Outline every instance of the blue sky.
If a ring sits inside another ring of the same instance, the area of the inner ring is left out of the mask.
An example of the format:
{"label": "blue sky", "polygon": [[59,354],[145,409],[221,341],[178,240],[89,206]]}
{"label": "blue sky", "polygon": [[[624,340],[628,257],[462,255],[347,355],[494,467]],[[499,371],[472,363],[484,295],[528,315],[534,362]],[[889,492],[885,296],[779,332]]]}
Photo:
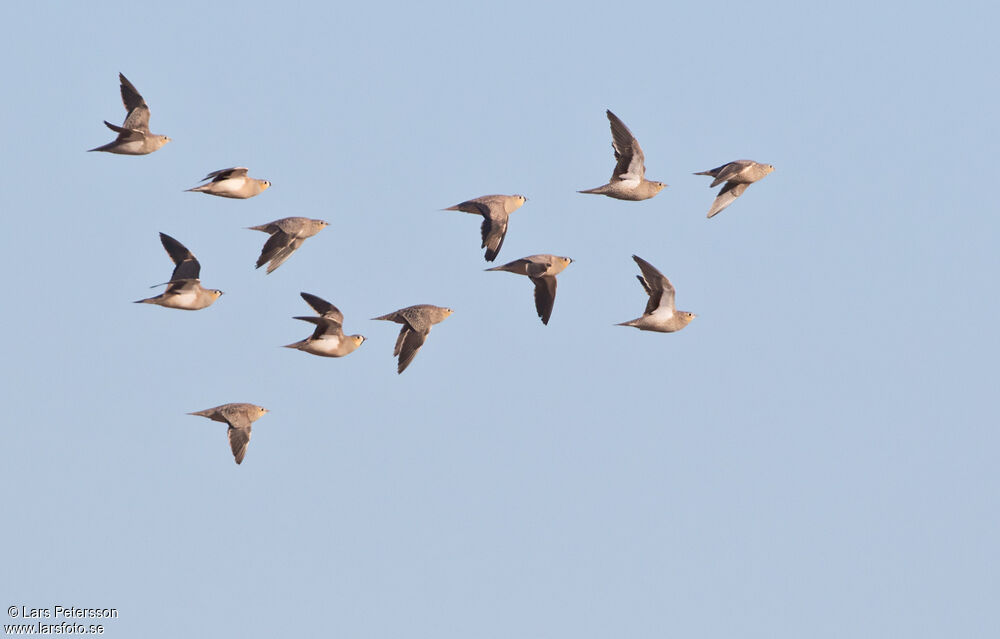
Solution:
{"label": "blue sky", "polygon": [[[3,604],[118,608],[106,636],[581,637],[990,637],[999,633],[997,402],[998,216],[988,192],[997,149],[995,5],[967,3],[665,5],[634,2],[619,16],[609,4],[247,4],[212,10],[196,4],[13,7],[7,12],[4,189],[0,190],[7,271],[3,356],[5,518]],[[528,280],[484,271],[477,217],[439,209],[486,193],[522,193],[530,199],[514,216],[497,264],[539,252],[570,256],[548,327],[536,318]],[[156,236],[162,230],[186,244],[202,262],[202,284],[227,291],[217,304],[196,314],[133,304],[172,267]],[[646,152],[647,176],[671,185],[653,200],[635,203],[575,193],[605,183],[613,167],[607,108],[625,120]],[[100,121],[122,122],[118,71],[139,88],[152,110],[151,128],[174,141],[146,158],[84,153],[112,138]],[[667,336],[614,327],[645,308],[632,253],[658,266],[676,285],[678,307],[699,314],[686,330]],[[279,347],[308,335],[301,290],[329,299],[345,313],[345,330],[369,337],[354,355],[333,361]],[[402,376],[391,356],[397,326],[368,319],[419,302],[454,308]],[[331,222],[271,276],[252,268],[265,237],[246,228],[293,214]],[[715,192],[699,172],[742,157],[777,167],[717,218],[704,219]],[[234,400],[266,406],[242,467],[232,462],[223,425],[184,414]],[[239,164],[274,186],[243,202],[183,193],[209,171]]]}

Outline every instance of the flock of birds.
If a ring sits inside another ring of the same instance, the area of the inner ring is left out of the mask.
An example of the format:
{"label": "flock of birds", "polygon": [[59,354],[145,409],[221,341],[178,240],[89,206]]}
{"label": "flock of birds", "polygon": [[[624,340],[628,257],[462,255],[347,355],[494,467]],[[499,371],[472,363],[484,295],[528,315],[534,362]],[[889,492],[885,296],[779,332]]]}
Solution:
{"label": "flock of birds", "polygon": [[[609,183],[580,193],[604,195],[615,199],[637,201],[651,199],[667,186],[664,182],[646,180],[643,150],[626,125],[608,109],[616,164]],[[161,232],[160,241],[175,266],[163,294],[135,302],[185,310],[200,310],[213,304],[224,292],[201,286],[199,261],[181,242]],[[696,314],[675,309],[675,290],[669,279],[643,258],[633,255],[641,274],[636,276],[649,298],[642,316],[618,325],[666,333],[682,330],[694,319]],[[112,142],[89,150],[128,155],[145,155],[156,151],[170,141],[169,137],[151,133],[149,127],[150,109],[139,92],[125,76],[119,73],[121,95],[127,114],[122,126],[103,123],[118,135]],[[365,341],[365,336],[343,334],[344,316],[336,306],[317,296],[302,291],[301,296],[318,315],[293,318],[316,325],[312,335],[286,347],[325,357],[343,357],[354,351]],[[432,327],[452,314],[452,309],[422,303],[374,318],[402,324],[392,356],[398,357],[397,374],[406,370],[424,343]],[[508,230],[509,216],[527,201],[523,195],[488,195],[465,201],[446,209],[483,216],[481,233],[486,262],[494,262],[501,249]],[[329,225],[326,221],[300,217],[289,217],[249,228],[269,234],[255,267],[266,265],[270,274],[290,257],[305,241]],[[526,276],[533,282],[536,311],[543,324],[548,324],[554,305],[558,276],[573,260],[567,257],[538,253],[486,270],[508,272]],[[713,177],[712,187],[724,184],[708,211],[709,219],[725,209],[752,184],[772,172],[775,167],[749,160],[737,160],[698,174]],[[252,423],[269,411],[250,403],[231,403],[191,413],[228,424],[228,440],[237,465],[243,461],[250,440]],[[210,172],[192,192],[243,200],[258,195],[270,187],[269,181],[248,177],[248,168],[236,167]]]}

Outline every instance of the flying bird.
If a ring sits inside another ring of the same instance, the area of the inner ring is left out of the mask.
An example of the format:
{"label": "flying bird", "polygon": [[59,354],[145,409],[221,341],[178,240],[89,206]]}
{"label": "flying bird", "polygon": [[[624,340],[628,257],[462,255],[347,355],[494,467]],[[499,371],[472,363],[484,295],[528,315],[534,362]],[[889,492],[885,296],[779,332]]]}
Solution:
{"label": "flying bird", "polygon": [[149,127],[150,110],[145,101],[131,82],[120,73],[120,91],[127,115],[121,127],[116,126],[104,120],[107,127],[118,134],[115,140],[107,144],[88,150],[128,155],[144,155],[154,152],[171,140],[168,136],[152,134]]}
{"label": "flying bird", "polygon": [[365,337],[361,335],[345,336],[342,328],[343,322],[343,314],[337,307],[317,296],[301,291],[300,296],[321,316],[317,317],[303,316],[293,318],[317,325],[311,337],[285,346],[316,355],[328,357],[341,357],[349,354],[355,350],[365,341]]}
{"label": "flying bird", "polygon": [[315,235],[328,225],[327,221],[302,217],[288,217],[254,227],[249,227],[250,230],[262,231],[271,235],[264,246],[256,264],[256,269],[269,262],[266,272],[271,273],[289,258],[293,252],[299,248],[306,239]]}
{"label": "flying bird", "polygon": [[250,403],[230,403],[188,414],[205,417],[214,421],[223,422],[228,424],[227,436],[236,464],[241,464],[246,453],[251,436],[252,423],[267,413],[268,409]]}
{"label": "flying bird", "polygon": [[775,170],[771,164],[763,164],[750,160],[737,160],[707,171],[694,173],[697,175],[706,175],[715,178],[709,188],[714,187],[721,183],[726,182],[714,201],[707,215],[709,219],[723,210],[745,191],[749,185],[765,177]]}
{"label": "flying bird", "polygon": [[553,309],[557,286],[556,275],[564,270],[573,260],[567,257],[563,257],[547,254],[531,255],[497,267],[486,269],[488,271],[504,271],[528,276],[535,285],[535,304],[538,315],[543,323],[547,325]]}
{"label": "flying bird", "polygon": [[247,177],[248,170],[245,166],[219,170],[210,173],[201,181],[212,180],[208,183],[186,190],[190,192],[199,192],[222,197],[237,199],[247,199],[257,195],[270,187],[270,181]]}
{"label": "flying bird", "polygon": [[198,310],[210,306],[224,293],[220,290],[203,288],[200,283],[200,264],[193,254],[177,240],[161,232],[160,241],[175,265],[170,281],[164,284],[168,287],[160,296],[135,301],[135,303],[143,303],[184,310]]}
{"label": "flying bird", "polygon": [[580,193],[599,194],[617,199],[638,201],[652,198],[668,185],[662,182],[645,180],[644,154],[637,140],[623,122],[608,109],[606,113],[610,123],[613,139],[613,148],[616,161],[616,165],[609,183],[593,189],[579,191]]}
{"label": "flying bird", "polygon": [[677,311],[675,307],[675,290],[669,280],[658,270],[640,257],[632,255],[642,274],[636,276],[649,297],[644,313],[641,317],[617,325],[635,327],[641,330],[670,333],[681,330],[685,327],[697,316],[693,313],[682,311]]}
{"label": "flying bird", "polygon": [[433,325],[441,322],[453,313],[452,309],[426,304],[422,304],[404,308],[372,319],[391,321],[402,325],[392,356],[398,356],[397,374],[401,374],[409,365],[425,341]]}
{"label": "flying bird", "polygon": [[468,213],[481,215],[484,219],[481,227],[482,243],[481,248],[486,248],[485,259],[490,262],[494,261],[503,244],[508,226],[508,219],[510,214],[522,206],[527,199],[521,195],[486,195],[466,201],[445,209],[447,211],[460,211]]}

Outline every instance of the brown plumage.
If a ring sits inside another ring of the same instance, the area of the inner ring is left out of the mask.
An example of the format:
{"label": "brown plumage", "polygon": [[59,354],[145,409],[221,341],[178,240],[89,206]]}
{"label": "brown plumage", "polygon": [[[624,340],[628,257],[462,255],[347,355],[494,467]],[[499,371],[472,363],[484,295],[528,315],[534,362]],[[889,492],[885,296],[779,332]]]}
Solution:
{"label": "brown plumage", "polygon": [[402,325],[392,356],[398,356],[397,374],[401,374],[409,365],[425,341],[433,325],[441,322],[453,313],[452,309],[426,304],[422,304],[404,308],[372,319],[391,321]]}
{"label": "brown plumage", "polygon": [[663,182],[645,180],[644,154],[637,140],[623,122],[614,114],[609,109],[606,113],[610,122],[613,139],[613,148],[616,161],[616,165],[609,183],[593,189],[578,191],[581,193],[605,195],[616,199],[638,201],[652,198],[668,185]]}
{"label": "brown plumage", "polygon": [[535,285],[535,300],[536,310],[543,323],[547,325],[553,309],[557,286],[556,275],[561,272],[571,263],[573,259],[547,254],[538,254],[519,259],[503,265],[487,269],[487,271],[504,271],[527,276]]}
{"label": "brown plumage", "polygon": [[712,188],[724,182],[725,186],[721,189],[709,210],[707,217],[711,218],[726,208],[747,189],[749,185],[765,177],[775,170],[771,164],[763,164],[750,160],[737,160],[707,171],[694,173],[697,175],[707,175],[715,178],[709,187]]}

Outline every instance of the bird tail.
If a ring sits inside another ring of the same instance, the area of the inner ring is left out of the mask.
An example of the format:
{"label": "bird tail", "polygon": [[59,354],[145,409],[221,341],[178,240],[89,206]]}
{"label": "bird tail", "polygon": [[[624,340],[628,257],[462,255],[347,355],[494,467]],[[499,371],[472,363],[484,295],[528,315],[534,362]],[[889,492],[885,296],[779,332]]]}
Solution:
{"label": "bird tail", "polygon": [[153,304],[156,302],[152,301],[158,298],[154,297],[152,298],[148,298],[134,301],[133,303],[140,303]]}
{"label": "bird tail", "polygon": [[306,343],[307,340],[301,340],[294,343],[286,345],[283,347],[288,348],[300,350],[302,346]]}
{"label": "bird tail", "polygon": [[604,187],[602,186],[591,189],[578,191],[578,193],[589,194],[603,194]]}
{"label": "bird tail", "polygon": [[617,326],[621,326],[634,327],[638,321],[638,319],[634,319],[626,322],[614,324]]}
{"label": "bird tail", "polygon": [[186,188],[185,192],[202,192],[206,190],[209,185],[205,184],[207,185],[201,185],[193,188],[187,189]]}
{"label": "bird tail", "polygon": [[188,413],[189,415],[206,417],[211,418],[212,413],[213,413],[212,409],[206,409],[206,410]]}

